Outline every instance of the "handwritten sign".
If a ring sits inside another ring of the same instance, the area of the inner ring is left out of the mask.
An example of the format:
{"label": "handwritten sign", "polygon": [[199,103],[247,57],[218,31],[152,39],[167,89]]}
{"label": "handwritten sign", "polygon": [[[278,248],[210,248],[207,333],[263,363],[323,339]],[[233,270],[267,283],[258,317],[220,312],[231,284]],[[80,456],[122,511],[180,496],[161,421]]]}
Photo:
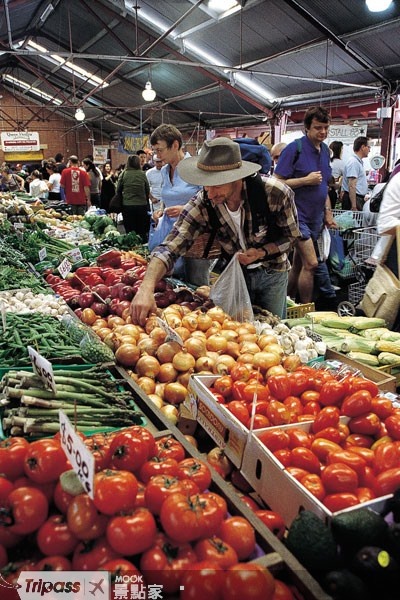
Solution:
{"label": "handwritten sign", "polygon": [[72,267],[72,264],[66,257],[60,264],[58,267],[58,270],[61,276],[61,277],[65,279],[70,272]]}
{"label": "handwritten sign", "polygon": [[47,251],[45,247],[40,250],[39,251],[38,256],[39,254],[39,261],[43,261],[46,257],[47,255]]}
{"label": "handwritten sign", "polygon": [[77,475],[82,485],[90,498],[94,498],[94,486],[95,460],[93,455],[80,438],[75,431],[69,419],[65,413],[60,410],[59,412],[61,444],[66,455],[74,471]]}
{"label": "handwritten sign", "polygon": [[46,387],[51,389],[56,394],[56,386],[52,364],[32,347],[28,346],[27,348],[32,364],[34,372],[41,378],[43,382]]}
{"label": "handwritten sign", "polygon": [[80,261],[83,259],[81,251],[79,248],[75,248],[66,252],[65,253],[70,261],[73,263]]}

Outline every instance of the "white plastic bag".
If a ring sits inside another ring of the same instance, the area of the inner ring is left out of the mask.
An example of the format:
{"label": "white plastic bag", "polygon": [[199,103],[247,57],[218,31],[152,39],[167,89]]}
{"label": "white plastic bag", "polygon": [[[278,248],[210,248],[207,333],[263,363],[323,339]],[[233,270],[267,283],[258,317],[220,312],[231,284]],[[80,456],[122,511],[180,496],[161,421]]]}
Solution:
{"label": "white plastic bag", "polygon": [[330,251],[331,241],[331,237],[329,231],[329,229],[325,226],[323,229],[321,234],[322,238],[322,257],[325,262],[328,259]]}
{"label": "white plastic bag", "polygon": [[221,307],[233,319],[241,322],[254,320],[254,315],[250,298],[242,268],[238,260],[237,254],[235,254],[210,290],[210,297],[216,305]]}

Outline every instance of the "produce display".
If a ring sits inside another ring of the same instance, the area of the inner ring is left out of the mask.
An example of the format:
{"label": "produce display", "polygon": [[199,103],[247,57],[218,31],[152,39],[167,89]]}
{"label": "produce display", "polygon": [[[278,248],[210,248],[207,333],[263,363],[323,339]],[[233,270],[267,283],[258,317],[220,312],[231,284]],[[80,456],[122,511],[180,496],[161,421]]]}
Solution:
{"label": "produce display", "polygon": [[3,431],[6,436],[37,436],[57,433],[60,428],[58,411],[61,410],[72,419],[81,432],[98,430],[103,432],[135,423],[144,424],[143,416],[136,410],[131,393],[123,388],[120,380],[115,379],[107,368],[100,365],[89,367],[72,366],[56,368],[54,372],[55,392],[45,387],[43,380],[30,370],[8,370],[0,382],[0,388],[2,395],[2,404],[4,408],[2,421]]}
{"label": "produce display", "polygon": [[247,519],[238,514],[229,514],[226,500],[214,487],[210,470],[202,460],[186,455],[185,450],[176,439],[162,437],[156,440],[146,428],[133,426],[111,434],[83,438],[85,444],[94,451],[96,459],[93,500],[82,488],[79,481],[71,478],[59,437],[31,442],[18,438],[0,444],[0,451],[5,474],[2,487],[0,527],[1,567],[12,561],[14,570],[3,574],[7,582],[15,582],[21,569],[108,570],[112,573],[128,572],[142,575],[145,586],[157,585],[164,598],[204,598],[208,589],[214,589],[214,600],[230,598],[274,600],[276,588],[288,598],[295,599],[290,587],[275,577],[269,569],[253,560],[263,553],[257,542],[256,531]]}
{"label": "produce display", "polygon": [[10,291],[0,292],[0,302],[6,312],[11,312],[20,314],[37,312],[61,318],[64,315],[69,312],[69,308],[62,298],[51,293],[46,294],[42,293],[35,294],[29,289],[23,289],[11,291],[12,287],[7,289]]}

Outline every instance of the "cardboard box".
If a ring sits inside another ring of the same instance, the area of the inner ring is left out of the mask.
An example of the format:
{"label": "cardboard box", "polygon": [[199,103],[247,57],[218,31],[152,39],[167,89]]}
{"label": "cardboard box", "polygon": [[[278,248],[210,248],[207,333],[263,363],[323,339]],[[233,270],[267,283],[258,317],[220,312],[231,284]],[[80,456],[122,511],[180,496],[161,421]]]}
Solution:
{"label": "cardboard box", "polygon": [[[334,514],[329,510],[296,479],[286,471],[281,463],[277,460],[273,454],[258,438],[261,430],[255,430],[246,445],[242,463],[241,472],[260,497],[271,509],[280,513],[288,528],[294,519],[301,510],[305,509],[313,512],[324,521],[329,521]],[[378,512],[382,512],[392,495],[388,495],[359,505],[353,508],[370,507]],[[286,429],[296,427],[308,431],[311,423],[301,423],[267,429]],[[354,509],[349,508],[339,512],[347,512]]]}
{"label": "cardboard box", "polygon": [[205,375],[203,376],[191,376],[188,388],[188,398],[186,402],[186,406],[192,415],[205,430],[218,446],[223,449],[226,455],[238,469],[241,465],[244,451],[249,431],[235,416],[222,405],[218,403],[209,389],[218,377]]}
{"label": "cardboard box", "polygon": [[325,360],[328,361],[337,361],[350,366],[355,369],[361,372],[363,376],[375,382],[382,391],[396,392],[396,377],[377,368],[366,365],[350,358],[345,354],[340,353],[333,350],[327,349]]}

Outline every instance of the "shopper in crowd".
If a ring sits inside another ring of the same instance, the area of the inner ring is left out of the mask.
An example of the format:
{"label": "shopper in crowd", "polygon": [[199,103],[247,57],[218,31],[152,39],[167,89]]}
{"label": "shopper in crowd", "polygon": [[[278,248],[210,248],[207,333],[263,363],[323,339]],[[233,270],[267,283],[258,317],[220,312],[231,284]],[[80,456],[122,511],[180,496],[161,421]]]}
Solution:
{"label": "shopper in crowd", "polygon": [[339,191],[340,191],[343,174],[344,167],[344,163],[342,159],[343,147],[343,142],[335,139],[329,146],[331,153],[331,160],[332,178],[329,187],[329,196],[332,210],[334,209],[338,201],[339,197]]}
{"label": "shopper in crowd", "polygon": [[102,182],[101,174],[99,170],[95,165],[89,158],[85,158],[82,162],[85,169],[89,176],[90,182],[90,205],[96,207],[100,207],[100,194]]}
{"label": "shopper in crowd", "polygon": [[[249,292],[252,302],[269,310],[283,319],[286,315],[286,293],[289,264],[288,255],[299,233],[292,190],[282,182],[272,178],[262,179],[258,173],[261,165],[241,160],[239,144],[228,138],[222,137],[204,143],[198,156],[182,160],[178,166],[179,176],[190,184],[205,187],[181,211],[179,217],[172,230],[163,243],[154,250],[142,284],[131,305],[131,314],[134,322],[143,325],[148,314],[155,309],[154,290],[156,283],[166,274],[171,272],[175,261],[186,253],[201,234],[208,233],[214,236],[227,259],[238,253],[238,259],[243,268]],[[215,227],[210,210],[214,212],[220,227]]]}
{"label": "shopper in crowd", "polygon": [[62,153],[57,153],[54,158],[56,167],[56,172],[60,173],[60,175],[65,168],[66,168],[66,164],[64,162],[64,157]]}
{"label": "shopper in crowd", "polygon": [[60,186],[64,191],[66,203],[71,206],[73,214],[83,215],[90,204],[90,179],[87,172],[79,167],[79,160],[77,156],[73,155],[69,157],[67,168],[62,171],[61,175]]}
{"label": "shopper in crowd", "polygon": [[1,171],[1,178],[0,183],[1,191],[12,192],[25,191],[25,180],[19,175],[13,172],[11,168],[7,167],[3,167]]}
{"label": "shopper in crowd", "polygon": [[[313,299],[317,304],[319,310],[336,310],[338,302],[336,292],[337,288],[332,283],[327,262],[321,254],[319,248],[319,244],[314,244],[315,249],[318,261],[318,265],[314,271],[314,277],[313,281],[314,287],[314,292]],[[275,165],[278,161],[281,153],[287,144],[283,142],[279,142],[271,148],[271,154]]]}
{"label": "shopper in crowd", "polygon": [[31,179],[29,185],[29,193],[32,197],[41,199],[45,199],[48,194],[48,188],[47,183],[42,177],[38,170],[34,170],[31,175]]}
{"label": "shopper in crowd", "polygon": [[330,227],[334,225],[328,193],[328,186],[331,175],[330,158],[329,148],[323,143],[329,132],[330,116],[324,107],[313,107],[306,111],[304,119],[305,136],[290,143],[283,149],[273,174],[287,183],[295,191],[295,200],[301,237],[297,240],[294,252],[293,263],[289,276],[288,294],[293,298],[299,296],[301,303],[309,303],[313,300],[314,273],[319,264],[315,248],[316,243],[324,224]]}
{"label": "shopper in crowd", "polygon": [[144,171],[146,171],[150,169],[152,165],[149,164],[148,161],[147,153],[143,150],[138,150],[136,153],[140,160],[140,168]]}
{"label": "shopper in crowd", "polygon": [[365,197],[368,192],[368,183],[366,173],[363,162],[363,159],[368,157],[370,149],[368,138],[364,136],[359,136],[354,140],[353,147],[354,154],[346,161],[344,168],[342,184],[342,210],[362,210],[365,201]]}
{"label": "shopper in crowd", "polygon": [[102,170],[102,176],[103,176],[100,195],[100,207],[108,212],[109,212],[109,204],[111,199],[115,194],[117,177],[115,176],[114,172],[111,167],[111,164],[107,162],[103,165]]}
{"label": "shopper in crowd", "polygon": [[151,211],[153,212],[159,210],[161,206],[162,176],[161,169],[163,165],[163,160],[159,157],[156,154],[153,158],[154,167],[146,171],[146,176],[149,182],[150,188],[150,193]]}
{"label": "shopper in crowd", "polygon": [[144,243],[147,241],[150,223],[149,210],[149,201],[150,187],[146,175],[141,169],[139,156],[135,155],[129,155],[126,167],[118,179],[117,188],[122,189],[122,210],[123,222],[126,232],[135,231],[142,239]]}
{"label": "shopper in crowd", "polygon": [[[150,138],[150,142],[158,157],[162,159],[165,164],[162,168],[162,187],[161,198],[164,208],[163,215],[163,228],[165,234],[169,233],[180,214],[185,204],[199,192],[202,186],[191,184],[181,178],[177,168],[182,161],[188,159],[191,155],[183,151],[183,140],[181,132],[174,125],[164,124],[156,128]],[[187,257],[182,260],[177,261],[173,272],[174,276],[190,284],[199,286],[208,284],[210,261],[199,258],[191,258]],[[155,220],[161,216],[160,211],[154,211]]]}
{"label": "shopper in crowd", "polygon": [[46,169],[49,176],[47,183],[48,191],[49,189],[48,198],[50,200],[61,200],[60,186],[61,174],[58,170],[56,163],[48,163]]}

